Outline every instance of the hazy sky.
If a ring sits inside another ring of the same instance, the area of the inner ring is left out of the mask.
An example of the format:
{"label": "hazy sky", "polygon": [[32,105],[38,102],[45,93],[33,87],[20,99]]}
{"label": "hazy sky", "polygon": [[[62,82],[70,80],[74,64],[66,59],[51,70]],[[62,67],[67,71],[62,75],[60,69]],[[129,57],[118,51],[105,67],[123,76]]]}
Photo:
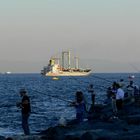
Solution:
{"label": "hazy sky", "polygon": [[140,71],[140,22],[140,0],[4,0],[0,2],[0,72],[10,71],[15,72],[40,72],[43,66],[47,64],[50,57],[64,50],[70,50],[81,58],[83,65],[93,68],[93,71],[98,72],[135,72]]}

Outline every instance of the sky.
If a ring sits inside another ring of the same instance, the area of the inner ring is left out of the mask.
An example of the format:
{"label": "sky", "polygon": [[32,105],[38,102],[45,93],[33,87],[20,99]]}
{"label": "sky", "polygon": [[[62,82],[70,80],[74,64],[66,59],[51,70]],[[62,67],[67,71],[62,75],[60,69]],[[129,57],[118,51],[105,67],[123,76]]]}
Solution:
{"label": "sky", "polygon": [[0,72],[10,71],[14,73],[40,73],[40,71],[48,62],[52,56],[66,50],[70,50],[72,53],[80,58],[81,67],[87,67],[91,68],[93,72],[139,72],[140,70],[140,30],[140,0],[22,0],[5,0],[0,2]]}

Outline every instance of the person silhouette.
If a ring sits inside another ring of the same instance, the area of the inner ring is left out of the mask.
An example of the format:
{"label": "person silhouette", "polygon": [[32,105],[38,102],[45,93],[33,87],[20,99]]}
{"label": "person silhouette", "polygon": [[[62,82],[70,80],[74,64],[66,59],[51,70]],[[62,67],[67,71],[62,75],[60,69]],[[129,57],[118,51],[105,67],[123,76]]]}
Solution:
{"label": "person silhouette", "polygon": [[30,135],[30,131],[28,121],[31,111],[30,100],[27,94],[27,91],[25,89],[21,89],[19,93],[20,93],[20,95],[22,98],[21,102],[17,104],[17,107],[21,108],[22,120],[22,127],[24,131],[25,136],[26,135]]}

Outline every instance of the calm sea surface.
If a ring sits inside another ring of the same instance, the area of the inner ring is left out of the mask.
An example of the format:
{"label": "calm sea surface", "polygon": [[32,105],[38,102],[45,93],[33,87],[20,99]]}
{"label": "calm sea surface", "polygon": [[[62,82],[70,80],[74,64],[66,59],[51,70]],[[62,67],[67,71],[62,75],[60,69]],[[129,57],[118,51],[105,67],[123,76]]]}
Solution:
{"label": "calm sea surface", "polygon": [[17,134],[23,134],[21,126],[21,114],[20,110],[16,106],[16,102],[20,101],[19,92],[20,88],[26,88],[30,97],[31,101],[32,113],[29,121],[30,125],[31,133],[35,133],[41,130],[47,129],[48,127],[57,125],[61,115],[68,120],[75,118],[75,109],[72,107],[68,107],[69,103],[66,101],[73,101],[75,96],[75,92],[78,90],[84,91],[83,92],[89,101],[90,103],[90,96],[88,92],[87,93],[87,88],[89,84],[94,84],[94,89],[96,93],[96,102],[101,103],[105,100],[106,88],[111,85],[113,81],[119,81],[122,77],[125,81],[126,85],[129,83],[128,77],[131,75],[135,75],[134,82],[140,86],[140,75],[137,73],[133,74],[123,73],[111,74],[107,74],[101,73],[103,74],[93,74],[89,76],[85,77],[59,77],[59,80],[53,80],[52,77],[45,77],[39,74],[1,74],[0,77],[0,134],[5,136]]}

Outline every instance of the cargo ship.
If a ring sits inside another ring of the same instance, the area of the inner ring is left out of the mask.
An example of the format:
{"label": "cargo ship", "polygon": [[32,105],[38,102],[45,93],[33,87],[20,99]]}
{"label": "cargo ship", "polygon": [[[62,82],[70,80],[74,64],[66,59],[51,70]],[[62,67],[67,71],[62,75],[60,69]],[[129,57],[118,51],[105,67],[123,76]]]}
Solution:
{"label": "cargo ship", "polygon": [[71,64],[70,51],[63,51],[62,54],[62,59],[61,57],[62,62],[60,62],[60,58],[53,57],[49,60],[49,64],[48,65],[43,67],[43,70],[41,70],[41,74],[45,76],[86,76],[90,74],[91,73],[91,69],[85,69],[79,68],[79,61],[78,57],[74,57],[75,61],[75,66],[73,67],[71,67]]}

